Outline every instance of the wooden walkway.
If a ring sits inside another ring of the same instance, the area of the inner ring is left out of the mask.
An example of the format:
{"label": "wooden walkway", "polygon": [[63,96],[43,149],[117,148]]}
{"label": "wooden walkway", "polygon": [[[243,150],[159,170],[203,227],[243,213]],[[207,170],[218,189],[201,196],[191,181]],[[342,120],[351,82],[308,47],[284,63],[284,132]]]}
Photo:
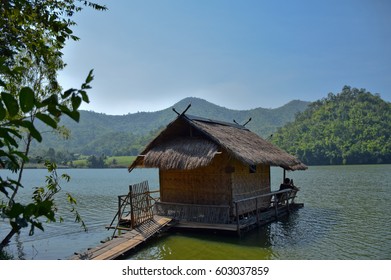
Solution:
{"label": "wooden walkway", "polygon": [[76,260],[112,260],[117,258],[125,254],[132,249],[148,240],[148,239],[154,235],[169,224],[172,220],[171,218],[163,217],[155,215],[152,220],[148,221],[144,223],[138,227],[115,238],[106,242],[99,246],[95,248],[90,249],[85,252],[76,254],[69,259]]}

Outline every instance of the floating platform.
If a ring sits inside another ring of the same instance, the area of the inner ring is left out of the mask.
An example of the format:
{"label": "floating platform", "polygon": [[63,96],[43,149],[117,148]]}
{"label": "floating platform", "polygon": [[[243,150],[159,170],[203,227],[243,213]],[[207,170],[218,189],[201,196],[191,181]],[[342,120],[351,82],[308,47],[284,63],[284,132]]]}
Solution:
{"label": "floating platform", "polygon": [[90,249],[85,252],[81,253],[74,253],[76,254],[69,259],[73,260],[111,260],[116,259],[125,254],[139,245],[145,242],[166,227],[169,227],[170,223],[172,220],[171,218],[158,216],[155,215],[151,220],[144,223],[135,229],[126,232],[116,237],[111,240],[105,242],[101,245],[95,248]]}

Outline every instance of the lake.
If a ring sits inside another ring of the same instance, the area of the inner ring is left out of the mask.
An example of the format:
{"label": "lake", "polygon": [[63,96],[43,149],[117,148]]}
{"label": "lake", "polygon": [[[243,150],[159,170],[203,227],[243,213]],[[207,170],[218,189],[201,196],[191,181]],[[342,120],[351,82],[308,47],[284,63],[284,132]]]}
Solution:
{"label": "lake", "polygon": [[[391,259],[391,165],[355,165],[353,166],[312,166],[306,171],[287,172],[287,176],[294,179],[296,185],[301,188],[297,201],[305,203],[304,207],[287,217],[263,227],[251,231],[240,237],[200,233],[168,232],[139,248],[127,258],[132,259],[162,259],[166,260],[179,259],[291,259],[304,260],[323,259],[321,260]],[[28,230],[24,230],[20,235],[15,236],[7,250],[16,258],[25,259],[65,259],[77,252],[99,245],[101,240],[109,238],[113,232],[105,229],[106,225],[110,224],[117,210],[117,196],[127,193],[129,184],[135,183],[148,179],[152,190],[158,188],[158,171],[153,169],[135,170],[130,174],[124,169],[65,169],[58,172],[70,174],[71,182],[62,184],[63,191],[72,193],[78,202],[77,208],[88,227],[87,233],[82,230],[79,224],[74,223],[69,211],[64,211],[64,195],[60,196],[58,204],[65,222],[59,223],[44,224],[45,231],[36,230],[35,236],[28,236]],[[31,196],[32,187],[44,185],[44,178],[48,173],[44,170],[25,170],[24,182],[25,188],[18,194],[22,200]],[[282,168],[272,168],[272,189],[276,191],[282,178]],[[3,237],[8,227],[4,221],[0,221],[0,233]],[[3,178],[11,173],[0,169],[0,174]]]}

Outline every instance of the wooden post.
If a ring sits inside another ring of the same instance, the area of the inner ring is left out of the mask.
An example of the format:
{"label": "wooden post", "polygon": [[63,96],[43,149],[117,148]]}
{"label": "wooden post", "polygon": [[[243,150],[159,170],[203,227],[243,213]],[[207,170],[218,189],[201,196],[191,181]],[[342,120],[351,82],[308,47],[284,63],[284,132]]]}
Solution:
{"label": "wooden post", "polygon": [[121,216],[121,204],[122,206],[121,200],[121,196],[118,196],[118,213],[117,211],[118,215],[118,223],[120,222]]}
{"label": "wooden post", "polygon": [[260,224],[259,218],[258,203],[258,198],[255,198],[256,202],[256,215],[258,227]]}
{"label": "wooden post", "polygon": [[291,191],[289,191],[289,193],[288,191],[286,195],[287,199],[286,201],[288,213],[290,212],[289,202],[289,198],[291,194]]}
{"label": "wooden post", "polygon": [[132,197],[133,197],[132,185],[130,185],[129,188],[129,199],[131,214],[131,227],[132,229],[135,228],[134,213]]}
{"label": "wooden post", "polygon": [[237,230],[238,236],[242,235],[240,233],[240,225],[239,216],[238,212],[239,214],[238,208],[238,204],[239,203],[235,202],[235,206],[236,210],[235,208],[236,213],[237,225]]}

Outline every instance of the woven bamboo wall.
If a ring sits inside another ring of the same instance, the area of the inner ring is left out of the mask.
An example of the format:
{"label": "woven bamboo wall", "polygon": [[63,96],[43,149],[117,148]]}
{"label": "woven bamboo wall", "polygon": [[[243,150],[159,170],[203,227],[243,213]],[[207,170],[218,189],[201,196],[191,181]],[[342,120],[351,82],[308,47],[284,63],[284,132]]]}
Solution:
{"label": "woven bamboo wall", "polygon": [[270,192],[270,167],[267,165],[257,165],[254,173],[250,173],[250,168],[248,165],[244,165],[238,161],[235,161],[234,164],[235,172],[232,173],[233,194],[234,198],[242,198],[254,196],[254,193],[258,194],[262,194]]}
{"label": "woven bamboo wall", "polygon": [[[232,202],[236,200],[251,197],[270,192],[270,166],[266,165],[257,165],[254,173],[250,173],[250,167],[235,159],[230,158],[224,152],[216,156],[209,166],[192,170],[160,170],[160,187],[161,201],[166,202],[205,205],[228,205],[232,206]],[[240,204],[240,214],[255,210],[255,200],[249,202]],[[262,204],[267,205],[270,198],[258,199],[258,205]]]}
{"label": "woven bamboo wall", "polygon": [[[235,171],[232,175],[232,188],[233,200],[236,200],[253,197],[259,195],[268,193],[271,191],[270,184],[270,166],[266,165],[258,165],[254,168],[252,168],[252,172],[250,172],[250,167],[245,165],[238,161],[234,161]],[[250,212],[255,210],[256,206],[255,199],[246,203],[241,203],[239,209],[239,214]],[[266,207],[269,205],[270,197],[266,198],[258,199],[258,206],[263,205]]]}
{"label": "woven bamboo wall", "polygon": [[232,200],[231,185],[231,175],[230,171],[226,169],[229,159],[223,152],[222,154],[216,155],[212,162],[209,166],[195,169],[193,170],[160,170],[160,188],[161,200],[162,202],[185,203],[189,204],[212,205],[230,205]]}

